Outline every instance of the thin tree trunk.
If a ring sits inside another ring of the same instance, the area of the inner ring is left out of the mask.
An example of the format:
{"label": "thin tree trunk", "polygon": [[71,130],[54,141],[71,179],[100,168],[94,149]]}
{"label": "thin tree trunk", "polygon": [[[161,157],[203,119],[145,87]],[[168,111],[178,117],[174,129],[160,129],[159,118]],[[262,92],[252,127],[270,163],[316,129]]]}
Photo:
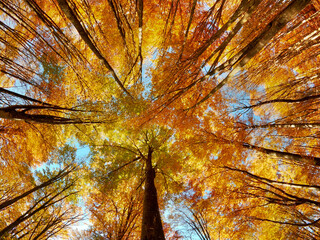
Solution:
{"label": "thin tree trunk", "polygon": [[22,95],[18,93],[13,92],[4,88],[0,87],[0,93],[4,93],[9,95],[17,97],[27,101],[30,101],[44,105],[51,106],[55,106],[53,105],[39,100],[23,95]]}
{"label": "thin tree trunk", "polygon": [[143,207],[142,229],[141,234],[141,240],[165,240],[160,214],[157,197],[157,191],[154,183],[155,175],[155,171],[152,165],[152,153],[153,151],[151,147],[149,147],[148,155],[146,161],[146,174],[145,187]]}
{"label": "thin tree trunk", "polygon": [[274,103],[298,103],[306,101],[315,99],[320,98],[320,94],[315,94],[317,95],[312,95],[303,97],[298,99],[275,99],[264,101],[262,101],[256,104],[244,107],[245,109],[250,108],[252,108],[260,106],[267,104]]}
{"label": "thin tree trunk", "polygon": [[309,184],[300,184],[287,182],[281,181],[273,180],[263,177],[256,175],[248,171],[236,168],[225,166],[221,167],[229,170],[243,173],[252,178],[261,181],[259,182],[267,183],[280,186],[284,186],[294,188],[306,188],[316,190],[316,191],[320,191],[320,187],[319,185]]}
{"label": "thin tree trunk", "polygon": [[82,120],[78,118],[68,118],[47,114],[28,114],[27,111],[38,110],[47,110],[53,112],[65,111],[74,112],[82,111],[69,108],[65,108],[57,106],[32,105],[14,105],[12,106],[0,108],[0,118],[12,120],[16,119],[35,122],[37,123],[56,124],[75,124],[96,123],[100,123],[103,121],[98,121]]}
{"label": "thin tree trunk", "polygon": [[281,124],[274,123],[258,125],[253,125],[244,127],[244,129],[249,129],[266,128],[313,128],[320,127],[320,122],[311,122],[301,123],[297,122],[299,123],[279,123]]}
{"label": "thin tree trunk", "polygon": [[250,144],[245,142],[229,140],[221,137],[216,136],[213,132],[203,131],[209,134],[214,136],[216,141],[219,141],[220,143],[231,144],[237,144],[245,148],[266,154],[272,157],[276,157],[294,161],[307,163],[311,165],[318,166],[320,166],[320,157],[309,156],[300,154],[281,151],[262,147]]}
{"label": "thin tree trunk", "polygon": [[63,178],[75,169],[73,167],[71,168],[67,167],[62,170],[55,176],[47,181],[31,189],[12,199],[6,201],[0,204],[0,210],[5,208],[20,200],[34,192],[38,190],[46,187],[54,183]]}
{"label": "thin tree trunk", "polygon": [[257,151],[263,153],[267,154],[270,156],[272,156],[300,162],[307,162],[311,164],[311,165],[320,166],[320,158],[311,156],[302,155],[294,153],[280,151],[266,148],[253,145],[243,142],[244,143],[240,143],[243,147]]}

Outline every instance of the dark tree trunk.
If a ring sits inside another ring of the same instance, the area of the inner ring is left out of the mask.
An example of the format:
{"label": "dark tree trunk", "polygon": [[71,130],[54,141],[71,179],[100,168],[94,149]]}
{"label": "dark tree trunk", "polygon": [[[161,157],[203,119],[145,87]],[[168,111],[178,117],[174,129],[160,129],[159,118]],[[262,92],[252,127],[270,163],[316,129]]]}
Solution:
{"label": "dark tree trunk", "polygon": [[153,151],[151,147],[149,147],[148,155],[146,161],[146,171],[145,190],[144,195],[143,212],[142,225],[141,240],[165,240],[164,233],[161,220],[158,203],[157,196],[157,191],[154,183],[155,175],[155,171],[152,165],[152,151]]}
{"label": "dark tree trunk", "polygon": [[[78,118],[70,118],[53,115],[53,113],[65,111],[68,113],[81,111],[82,110],[77,110],[70,108],[65,108],[57,106],[35,105],[14,105],[6,107],[0,107],[0,118],[13,120],[16,119],[35,122],[37,123],[56,124],[54,125],[63,124],[74,124],[97,123],[101,123],[101,121],[82,120]],[[33,110],[46,110],[49,112],[48,114],[26,113]]]}

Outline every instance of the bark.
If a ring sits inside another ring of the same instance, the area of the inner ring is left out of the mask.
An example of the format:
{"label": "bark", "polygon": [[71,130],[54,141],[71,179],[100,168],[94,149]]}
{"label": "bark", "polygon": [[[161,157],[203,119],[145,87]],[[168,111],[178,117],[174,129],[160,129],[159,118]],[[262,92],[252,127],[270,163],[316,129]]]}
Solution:
{"label": "bark", "polygon": [[155,171],[152,165],[152,153],[153,151],[151,147],[149,147],[148,155],[146,161],[146,174],[145,187],[143,207],[142,229],[141,236],[141,240],[165,240],[164,233],[161,220],[159,208],[157,197],[157,191],[154,183],[155,175]]}

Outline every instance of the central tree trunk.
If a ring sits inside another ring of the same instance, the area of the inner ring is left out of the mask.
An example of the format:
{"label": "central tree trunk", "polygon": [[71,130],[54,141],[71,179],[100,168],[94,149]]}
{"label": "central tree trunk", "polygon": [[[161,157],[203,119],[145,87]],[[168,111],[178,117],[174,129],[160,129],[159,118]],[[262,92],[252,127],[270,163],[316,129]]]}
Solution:
{"label": "central tree trunk", "polygon": [[149,147],[148,154],[146,161],[146,171],[145,190],[144,195],[143,212],[142,225],[141,240],[165,240],[161,219],[159,209],[157,198],[157,193],[156,188],[154,183],[155,175],[155,171],[152,165],[152,153],[153,151],[151,147]]}

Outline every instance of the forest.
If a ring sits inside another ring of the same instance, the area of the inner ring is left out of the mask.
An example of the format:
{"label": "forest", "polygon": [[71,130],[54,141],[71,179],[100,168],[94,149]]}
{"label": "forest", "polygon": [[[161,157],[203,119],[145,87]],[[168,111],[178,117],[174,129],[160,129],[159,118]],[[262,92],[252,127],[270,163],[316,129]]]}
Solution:
{"label": "forest", "polygon": [[68,240],[210,240],[214,239],[245,240],[309,240],[320,239],[320,0],[0,0],[0,239],[9,240],[63,239]]}

